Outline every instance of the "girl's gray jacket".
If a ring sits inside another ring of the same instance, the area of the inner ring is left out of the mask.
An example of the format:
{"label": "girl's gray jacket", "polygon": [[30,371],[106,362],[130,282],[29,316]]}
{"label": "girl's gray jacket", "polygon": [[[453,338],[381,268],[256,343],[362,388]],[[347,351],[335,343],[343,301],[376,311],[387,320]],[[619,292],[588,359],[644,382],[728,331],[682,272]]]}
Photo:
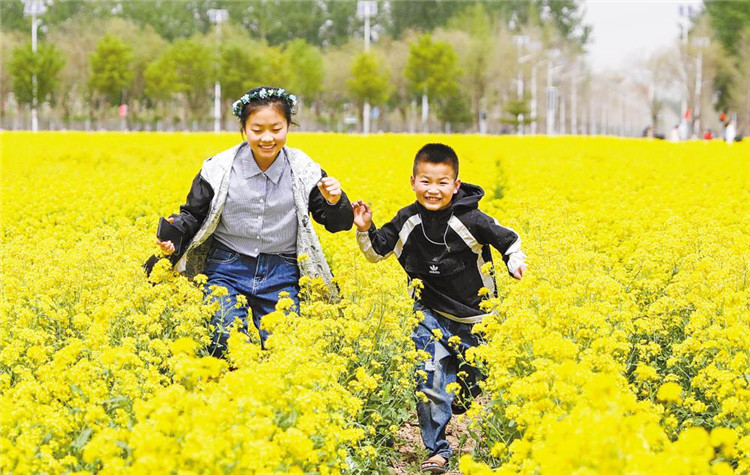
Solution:
{"label": "girl's gray jacket", "polygon": [[[322,277],[334,296],[337,292],[332,282],[332,274],[310,219],[309,213],[330,232],[334,232],[351,229],[353,222],[353,214],[350,202],[344,192],[335,206],[326,202],[317,187],[318,182],[326,175],[319,165],[302,151],[284,146],[281,153],[285,153],[291,168],[293,194],[297,219],[297,256],[308,256],[298,260],[301,276]],[[211,237],[218,224],[226,201],[232,167],[237,153],[243,142],[204,161],[200,172],[194,180],[186,202],[180,209],[180,213],[172,215],[174,219],[173,225],[183,233],[183,249],[177,250],[178,254],[170,257],[177,271],[182,272],[191,277],[202,272],[211,242]]]}

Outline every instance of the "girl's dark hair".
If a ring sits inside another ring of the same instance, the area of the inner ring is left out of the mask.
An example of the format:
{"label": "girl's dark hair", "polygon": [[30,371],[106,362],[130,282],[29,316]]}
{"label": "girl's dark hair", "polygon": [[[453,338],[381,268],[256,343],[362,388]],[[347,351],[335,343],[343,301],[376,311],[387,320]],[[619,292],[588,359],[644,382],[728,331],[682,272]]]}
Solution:
{"label": "girl's dark hair", "polygon": [[[296,98],[293,94],[287,93],[284,89],[267,86],[261,86],[247,91],[242,98],[248,98],[247,102],[241,101],[242,106],[238,115],[241,133],[244,134],[245,125],[247,120],[254,112],[263,107],[271,106],[284,116],[289,126],[298,124],[292,120],[292,115],[296,114]],[[266,91],[262,95],[261,91]]]}
{"label": "girl's dark hair", "polygon": [[416,170],[417,166],[420,162],[437,163],[444,163],[452,167],[454,172],[454,179],[458,178],[459,167],[458,158],[454,150],[450,147],[444,144],[438,143],[428,143],[419,150],[416,155],[413,164],[413,175],[416,175]]}

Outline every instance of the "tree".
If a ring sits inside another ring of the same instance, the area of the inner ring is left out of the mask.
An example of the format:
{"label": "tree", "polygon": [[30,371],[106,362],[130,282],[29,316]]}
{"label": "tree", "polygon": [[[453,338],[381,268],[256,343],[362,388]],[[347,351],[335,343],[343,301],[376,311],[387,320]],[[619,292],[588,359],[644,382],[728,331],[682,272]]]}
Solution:
{"label": "tree", "polygon": [[319,50],[302,39],[295,39],[286,45],[284,52],[289,67],[288,82],[287,87],[303,100],[311,103],[317,95],[321,92],[323,76],[324,72],[323,67],[323,59]]}
{"label": "tree", "polygon": [[503,109],[507,116],[501,120],[502,123],[510,125],[518,130],[520,126],[529,124],[533,121],[530,116],[530,111],[528,103],[528,97],[516,98],[509,100],[504,104]]}
{"label": "tree", "polygon": [[455,92],[438,102],[437,109],[437,116],[444,126],[446,132],[455,131],[461,131],[467,126],[471,125],[474,119],[470,105],[470,98],[465,96],[458,89]]}
{"label": "tree", "polygon": [[712,1],[706,1],[704,4],[706,14],[709,16],[711,24],[716,35],[729,53],[736,56],[742,52],[741,47],[740,36],[745,28],[750,27],[750,2]]}
{"label": "tree", "polygon": [[750,41],[750,2],[706,1],[704,5],[714,33],[729,55],[729,61],[719,67],[713,83],[714,89],[717,93],[716,105],[719,109],[737,111],[742,113],[739,119],[741,129],[746,130],[750,125],[750,113],[748,107],[748,85],[750,81],[750,68],[748,68],[748,59],[747,46]]}
{"label": "tree", "polygon": [[421,0],[419,1],[396,1],[390,2],[390,7],[391,13],[387,27],[387,32],[396,37],[400,37],[409,30],[414,30],[426,32],[432,31],[437,27],[445,25],[453,15],[469,4],[469,2],[430,0]]}
{"label": "tree", "polygon": [[0,31],[0,55],[3,59],[0,65],[0,117],[5,118],[7,111],[6,109],[8,96],[12,93],[12,87],[13,79],[8,70],[6,63],[8,58],[12,57],[13,51],[21,45],[25,44],[27,40],[26,35],[22,35],[20,32],[12,31]]}
{"label": "tree", "polygon": [[390,70],[389,85],[392,91],[389,95],[388,107],[393,110],[397,110],[400,114],[403,127],[407,130],[412,130],[413,126],[410,123],[409,110],[412,99],[409,88],[409,83],[405,76],[404,72],[408,63],[410,46],[406,40],[397,40],[387,39],[379,45],[385,59],[385,69]]}
{"label": "tree", "polygon": [[140,26],[128,19],[120,18],[113,18],[106,24],[105,31],[119,38],[126,44],[132,46],[133,58],[130,64],[130,68],[133,72],[133,78],[125,94],[128,101],[128,115],[131,122],[135,121],[136,126],[143,123],[154,111],[153,105],[148,99],[145,93],[145,82],[144,73],[149,64],[154,61],[165,48],[166,42],[150,25]]}
{"label": "tree", "polygon": [[92,74],[89,79],[89,87],[96,93],[100,94],[108,104],[116,105],[122,102],[124,92],[129,86],[134,76],[131,64],[134,58],[131,48],[114,36],[106,34],[99,42],[95,51],[90,60]]}
{"label": "tree", "polygon": [[583,2],[576,0],[523,0],[501,1],[483,0],[482,3],[492,16],[499,17],[506,22],[514,32],[520,31],[528,27],[542,27],[550,30],[569,44],[581,47],[588,43],[591,32],[591,27],[583,23],[584,13],[582,8]]}
{"label": "tree", "polygon": [[261,45],[249,39],[246,43],[233,43],[222,45],[220,55],[219,80],[222,90],[222,97],[233,102],[249,89],[259,86],[268,75],[268,65]]}
{"label": "tree", "polygon": [[54,45],[43,43],[38,46],[37,53],[33,52],[30,45],[17,48],[13,51],[11,60],[8,65],[13,84],[13,91],[19,103],[29,105],[34,104],[34,77],[36,77],[36,97],[38,104],[54,98],[54,93],[59,85],[59,74],[64,65],[64,60]]}
{"label": "tree", "polygon": [[729,91],[729,95],[732,99],[733,110],[740,112],[737,128],[747,134],[750,129],[750,25],[740,33],[738,40],[739,52],[737,60],[737,67],[734,71]]}
{"label": "tree", "polygon": [[145,71],[146,87],[147,94],[156,100],[163,101],[172,97],[177,93],[182,99],[183,105],[191,120],[196,121],[201,119],[207,112],[211,97],[209,92],[210,86],[213,82],[211,75],[211,50],[195,39],[182,39],[177,41],[160,56],[157,60],[149,65]]}
{"label": "tree", "polygon": [[352,77],[347,83],[350,92],[357,102],[359,109],[365,102],[369,102],[372,106],[378,106],[383,104],[387,101],[389,94],[388,74],[381,65],[379,60],[371,53],[364,52],[355,58],[351,68]]}
{"label": "tree", "polygon": [[[350,75],[349,68],[352,63],[354,55],[352,53],[355,47],[349,47],[330,48],[325,52],[324,61],[324,90],[320,101],[327,115],[322,122],[332,129],[340,129],[342,116],[349,115],[348,106],[350,101],[347,84]],[[322,120],[319,114],[318,120]]]}
{"label": "tree", "polygon": [[[408,62],[404,73],[409,81],[411,92],[416,95],[422,94],[423,104],[427,104],[430,98],[439,102],[455,94],[458,88],[457,78],[460,73],[457,67],[457,56],[454,50],[448,43],[440,42],[433,42],[429,34],[419,36],[417,41],[411,44]],[[423,111],[423,117],[427,116],[427,111]],[[422,125],[427,130],[427,123]]]}
{"label": "tree", "polygon": [[495,51],[495,42],[492,37],[493,25],[487,10],[482,3],[477,3],[462,12],[450,21],[449,25],[452,29],[462,33],[466,31],[469,39],[466,49],[460,52],[462,67],[466,73],[466,81],[471,95],[463,100],[471,100],[471,112],[474,123],[477,127],[481,110],[481,104],[487,93],[492,76],[490,63]]}

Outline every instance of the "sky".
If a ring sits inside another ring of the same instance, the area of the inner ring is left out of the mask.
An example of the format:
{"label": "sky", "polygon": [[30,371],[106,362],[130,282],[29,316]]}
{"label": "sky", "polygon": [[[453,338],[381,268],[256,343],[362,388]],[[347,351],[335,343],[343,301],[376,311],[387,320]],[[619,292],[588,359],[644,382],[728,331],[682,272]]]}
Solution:
{"label": "sky", "polygon": [[675,1],[671,0],[632,0],[628,1],[584,0],[583,5],[585,9],[585,22],[592,27],[591,41],[588,47],[588,59],[594,71],[619,70],[638,58],[648,57],[654,51],[672,46],[680,34],[679,19],[679,5],[690,5],[694,11],[701,9],[702,2],[698,0]]}

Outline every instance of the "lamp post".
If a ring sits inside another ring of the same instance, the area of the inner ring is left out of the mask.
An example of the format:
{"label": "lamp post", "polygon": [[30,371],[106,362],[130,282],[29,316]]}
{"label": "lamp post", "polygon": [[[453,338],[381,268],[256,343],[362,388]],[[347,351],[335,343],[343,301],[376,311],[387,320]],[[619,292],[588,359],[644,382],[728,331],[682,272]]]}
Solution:
{"label": "lamp post", "polygon": [[[46,12],[46,6],[43,0],[22,0],[24,3],[24,17],[32,16],[31,26],[32,28],[31,34],[32,52],[36,61],[37,43],[37,32],[40,21],[37,16]],[[38,132],[38,108],[37,87],[36,64],[32,76],[32,131]]]}
{"label": "lamp post", "polygon": [[693,132],[695,136],[700,137],[701,135],[701,100],[702,78],[702,62],[703,48],[707,47],[710,43],[710,39],[706,37],[695,37],[692,42],[698,49],[696,69],[695,99],[694,114],[695,119]]}
{"label": "lamp post", "polygon": [[548,50],[547,73],[547,135],[555,135],[555,115],[557,111],[557,88],[554,87],[554,82],[553,77],[555,72],[560,69],[563,65],[554,66],[554,59],[560,55],[560,51],[558,49]]}
{"label": "lamp post", "polygon": [[[517,93],[519,102],[523,100],[524,89],[523,80],[522,63],[530,59],[530,55],[522,57],[523,46],[528,43],[529,37],[525,35],[514,35],[513,40],[517,47],[517,61],[518,65],[517,84]],[[517,134],[522,136],[524,132],[523,128],[524,114],[518,114],[518,125]]]}
{"label": "lamp post", "polygon": [[[536,52],[541,49],[542,45],[539,41],[532,41],[526,41],[526,46],[530,53],[518,59],[520,64],[521,63],[531,60],[530,95],[531,93],[530,114],[530,134],[537,134],[537,68],[538,64],[536,56]],[[523,86],[521,86],[521,96],[523,93]],[[519,78],[520,76],[520,65],[519,67]]]}
{"label": "lamp post", "polygon": [[216,25],[216,74],[217,74],[214,91],[214,132],[217,133],[221,131],[221,86],[218,78],[219,62],[219,55],[221,24],[228,19],[228,11],[225,9],[209,9],[208,12],[209,20]]}
{"label": "lamp post", "polygon": [[[359,0],[357,4],[357,16],[364,20],[364,51],[369,53],[370,45],[370,38],[371,34],[370,27],[370,17],[377,14],[377,2],[374,0]],[[369,134],[370,126],[371,107],[368,100],[366,98],[363,105],[363,134]]]}
{"label": "lamp post", "polygon": [[680,130],[681,139],[685,141],[688,137],[688,126],[687,122],[689,118],[688,105],[688,79],[687,66],[688,32],[691,19],[694,13],[691,5],[678,5],[679,20],[681,31],[681,40],[682,46],[681,50],[682,62],[682,69],[684,81],[683,97],[681,103],[681,117],[682,115]]}

